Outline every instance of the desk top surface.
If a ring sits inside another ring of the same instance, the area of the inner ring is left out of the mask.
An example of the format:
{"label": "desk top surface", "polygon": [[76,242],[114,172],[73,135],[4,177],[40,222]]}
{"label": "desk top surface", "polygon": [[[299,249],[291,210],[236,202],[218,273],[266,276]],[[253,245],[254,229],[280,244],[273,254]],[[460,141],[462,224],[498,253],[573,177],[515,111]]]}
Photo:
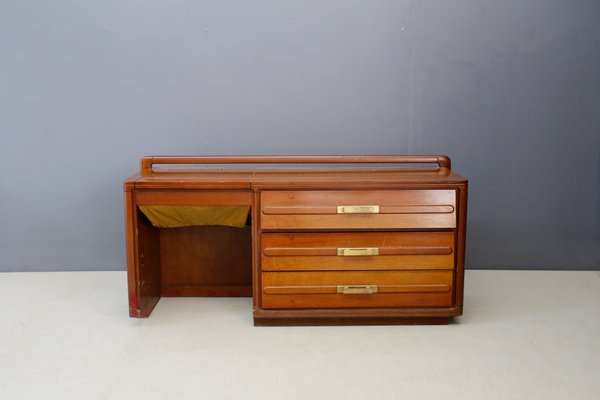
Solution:
{"label": "desk top surface", "polygon": [[422,168],[414,169],[381,166],[373,167],[357,167],[353,168],[334,166],[331,167],[299,168],[279,168],[267,167],[233,168],[224,167],[216,168],[155,168],[151,176],[143,176],[139,173],[126,180],[125,185],[125,190],[140,189],[184,189],[207,188],[232,189],[247,189],[263,187],[336,187],[353,186],[370,187],[400,184],[431,185],[440,184],[453,185],[466,184],[468,180],[446,168],[439,168],[427,169]]}

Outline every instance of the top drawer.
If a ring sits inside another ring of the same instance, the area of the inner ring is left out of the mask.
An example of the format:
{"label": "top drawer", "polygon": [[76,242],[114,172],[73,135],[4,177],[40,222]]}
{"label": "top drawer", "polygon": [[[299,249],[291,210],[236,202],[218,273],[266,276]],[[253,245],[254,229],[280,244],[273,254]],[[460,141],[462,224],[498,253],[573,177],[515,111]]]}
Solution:
{"label": "top drawer", "polygon": [[309,229],[450,229],[456,227],[456,192],[452,190],[385,190],[363,191],[320,191],[304,190],[302,191],[263,191],[261,195],[261,229],[266,230]]}

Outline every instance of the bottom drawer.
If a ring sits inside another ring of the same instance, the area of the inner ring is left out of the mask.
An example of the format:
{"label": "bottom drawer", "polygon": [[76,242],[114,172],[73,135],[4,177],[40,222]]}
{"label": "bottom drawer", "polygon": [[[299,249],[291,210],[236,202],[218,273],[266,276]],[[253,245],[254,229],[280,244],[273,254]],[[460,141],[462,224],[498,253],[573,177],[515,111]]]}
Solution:
{"label": "bottom drawer", "polygon": [[271,308],[344,308],[361,307],[448,306],[452,305],[452,293],[453,271],[338,271],[328,272],[262,272],[262,307],[266,309]]}

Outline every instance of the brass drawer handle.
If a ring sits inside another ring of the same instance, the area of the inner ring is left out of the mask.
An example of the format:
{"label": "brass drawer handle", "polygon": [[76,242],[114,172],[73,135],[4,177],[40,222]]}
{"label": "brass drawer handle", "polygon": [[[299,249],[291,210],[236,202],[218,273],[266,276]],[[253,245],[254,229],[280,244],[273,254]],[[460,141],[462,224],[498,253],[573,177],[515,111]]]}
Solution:
{"label": "brass drawer handle", "polygon": [[337,214],[376,214],[380,213],[378,205],[350,205],[346,206],[337,206]]}
{"label": "brass drawer handle", "polygon": [[337,248],[337,255],[340,256],[379,256],[379,248]]}
{"label": "brass drawer handle", "polygon": [[377,293],[378,289],[378,285],[337,285],[337,293],[346,294],[372,294]]}

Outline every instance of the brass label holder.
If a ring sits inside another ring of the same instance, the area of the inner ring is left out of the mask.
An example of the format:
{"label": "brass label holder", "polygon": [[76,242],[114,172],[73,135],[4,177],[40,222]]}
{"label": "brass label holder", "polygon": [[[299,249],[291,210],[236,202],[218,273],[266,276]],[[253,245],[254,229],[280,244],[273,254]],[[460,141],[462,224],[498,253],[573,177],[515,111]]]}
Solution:
{"label": "brass label holder", "polygon": [[379,248],[337,248],[337,255],[340,256],[379,256]]}
{"label": "brass label holder", "polygon": [[349,295],[362,294],[372,294],[377,293],[378,289],[378,285],[337,285],[337,293]]}
{"label": "brass label holder", "polygon": [[337,206],[337,214],[378,214],[380,211],[378,205],[349,205],[345,206]]}

